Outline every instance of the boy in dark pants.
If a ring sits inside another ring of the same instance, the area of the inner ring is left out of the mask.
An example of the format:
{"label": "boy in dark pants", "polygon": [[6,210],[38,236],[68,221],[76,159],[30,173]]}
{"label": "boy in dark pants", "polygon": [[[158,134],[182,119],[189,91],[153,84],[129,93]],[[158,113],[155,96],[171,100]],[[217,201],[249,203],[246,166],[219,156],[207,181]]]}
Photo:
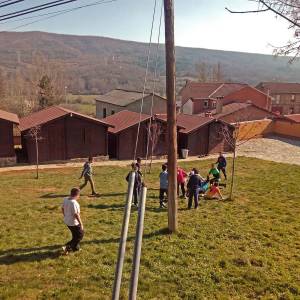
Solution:
{"label": "boy in dark pants", "polygon": [[80,178],[84,177],[84,183],[80,186],[80,190],[82,190],[87,184],[89,181],[92,190],[92,194],[93,196],[97,195],[96,191],[95,190],[94,182],[92,176],[92,169],[93,157],[89,157],[88,161],[84,164],[83,170],[79,179],[82,179]]}
{"label": "boy in dark pants", "polygon": [[217,168],[219,171],[220,172],[222,171],[224,175],[225,179],[226,180],[227,180],[227,176],[226,171],[227,162],[225,157],[222,153],[221,151],[217,160]]}
{"label": "boy in dark pants", "polygon": [[164,203],[165,195],[167,196],[168,192],[168,176],[167,167],[166,165],[162,165],[162,171],[159,176],[160,180],[160,187],[159,196],[160,204],[160,208],[164,208],[166,207]]}
{"label": "boy in dark pants", "polygon": [[[133,193],[133,204],[136,206],[138,206],[138,202],[142,185],[142,178],[140,173],[138,170],[139,167],[138,166],[136,163],[132,163],[132,170],[135,174],[134,188]],[[126,177],[126,181],[129,182],[130,174],[131,173],[130,171]]]}
{"label": "boy in dark pants", "polygon": [[78,202],[80,195],[80,190],[77,188],[73,188],[71,191],[70,196],[64,199],[62,206],[62,211],[64,218],[65,223],[68,227],[72,234],[72,238],[63,248],[64,254],[68,254],[68,252],[72,251],[76,251],[80,250],[79,244],[83,237],[84,236],[83,225],[80,215],[80,206]]}
{"label": "boy in dark pants", "polygon": [[189,191],[188,209],[191,209],[192,207],[193,199],[194,197],[194,205],[195,209],[197,209],[199,204],[198,200],[201,183],[201,177],[198,170],[194,168],[193,170],[193,174],[191,175],[187,186]]}

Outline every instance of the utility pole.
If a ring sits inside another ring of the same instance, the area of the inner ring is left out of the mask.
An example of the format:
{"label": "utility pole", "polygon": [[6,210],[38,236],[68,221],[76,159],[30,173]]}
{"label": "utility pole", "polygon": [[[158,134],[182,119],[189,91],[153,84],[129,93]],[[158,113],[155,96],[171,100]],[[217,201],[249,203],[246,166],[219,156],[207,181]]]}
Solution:
{"label": "utility pole", "polygon": [[167,105],[168,142],[168,227],[170,232],[173,233],[177,231],[177,139],[176,104],[176,78],[175,55],[174,30],[174,0],[164,0],[165,26],[165,41],[166,63],[166,83]]}

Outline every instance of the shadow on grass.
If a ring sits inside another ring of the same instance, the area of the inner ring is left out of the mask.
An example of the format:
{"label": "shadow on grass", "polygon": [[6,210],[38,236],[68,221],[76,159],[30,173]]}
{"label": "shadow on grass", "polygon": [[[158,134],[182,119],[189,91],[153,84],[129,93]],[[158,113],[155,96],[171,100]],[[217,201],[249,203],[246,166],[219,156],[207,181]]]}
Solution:
{"label": "shadow on grass", "polygon": [[86,207],[96,209],[101,209],[116,210],[120,210],[124,208],[124,204],[107,204],[109,205],[105,204],[90,204]]}
{"label": "shadow on grass", "polygon": [[57,251],[47,251],[45,252],[26,253],[22,254],[11,254],[0,257],[0,265],[9,265],[14,264],[20,262],[37,262],[42,261],[48,259],[55,259],[59,257],[61,252]]}
{"label": "shadow on grass", "polygon": [[[48,259],[54,259],[58,258],[61,254],[59,250],[60,250],[61,245],[52,245],[48,246],[38,247],[24,248],[20,248],[4,250],[0,252],[0,265],[9,265],[14,264],[20,262],[39,262]],[[119,243],[120,238],[109,238],[107,239],[99,239],[84,241],[80,245],[91,245],[104,244]],[[143,235],[143,239],[149,239],[153,237],[159,236],[163,236],[169,234],[168,228],[164,228],[159,230]],[[127,239],[128,242],[135,240],[135,236],[132,236]],[[42,251],[46,249],[48,251]],[[27,253],[32,252],[34,253]]]}
{"label": "shadow on grass", "polygon": [[53,199],[60,198],[64,198],[69,196],[69,194],[61,194],[47,193],[47,194],[40,196],[40,198],[45,199]]}

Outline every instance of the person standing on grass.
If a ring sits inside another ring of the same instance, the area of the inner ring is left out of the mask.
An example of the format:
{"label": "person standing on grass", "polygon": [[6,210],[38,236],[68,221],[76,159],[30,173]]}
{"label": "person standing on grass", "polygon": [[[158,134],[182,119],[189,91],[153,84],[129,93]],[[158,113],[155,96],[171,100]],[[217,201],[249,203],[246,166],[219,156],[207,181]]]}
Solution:
{"label": "person standing on grass", "polygon": [[191,175],[187,186],[188,190],[189,197],[188,204],[188,209],[190,209],[192,208],[193,198],[194,200],[194,205],[195,209],[197,209],[199,204],[198,200],[201,183],[201,175],[200,177],[199,172],[195,167],[193,170],[193,175]]}
{"label": "person standing on grass", "polygon": [[80,195],[80,188],[72,188],[71,192],[69,197],[65,198],[62,205],[62,211],[64,218],[64,222],[70,230],[72,235],[72,239],[62,248],[65,255],[69,253],[67,252],[74,251],[79,251],[80,249],[79,243],[83,239],[84,233],[83,228],[83,224],[80,215],[80,206],[78,202]]}
{"label": "person standing on grass", "polygon": [[165,196],[167,196],[168,192],[168,176],[167,167],[164,163],[164,165],[162,165],[162,170],[159,176],[160,182],[159,198],[160,202],[160,208],[166,208],[165,203],[164,205]]}
{"label": "person standing on grass", "polygon": [[186,197],[185,182],[188,175],[187,174],[182,168],[178,167],[177,168],[177,191],[178,197],[180,193],[179,190],[181,187],[182,197],[183,198],[185,198]]}
{"label": "person standing on grass", "polygon": [[92,175],[93,175],[92,170],[93,157],[89,157],[88,161],[84,163],[83,170],[79,179],[84,178],[84,183],[80,186],[80,190],[82,190],[87,184],[89,181],[92,190],[92,194],[93,196],[97,195],[96,190],[95,192],[95,187]]}
{"label": "person standing on grass", "polygon": [[136,165],[138,169],[138,171],[142,177],[142,160],[139,156],[136,160]]}
{"label": "person standing on grass", "polygon": [[227,176],[226,171],[227,162],[225,157],[222,153],[221,151],[219,155],[219,156],[216,163],[217,163],[217,168],[221,173],[221,170],[224,175],[226,181],[227,180]]}
{"label": "person standing on grass", "polygon": [[130,176],[130,175],[133,171],[135,173],[135,177],[133,195],[133,204],[134,206],[138,206],[138,202],[141,190],[142,184],[142,178],[140,173],[138,170],[139,167],[137,163],[131,163],[132,171],[128,173],[128,174],[126,177],[126,181],[129,182]]}

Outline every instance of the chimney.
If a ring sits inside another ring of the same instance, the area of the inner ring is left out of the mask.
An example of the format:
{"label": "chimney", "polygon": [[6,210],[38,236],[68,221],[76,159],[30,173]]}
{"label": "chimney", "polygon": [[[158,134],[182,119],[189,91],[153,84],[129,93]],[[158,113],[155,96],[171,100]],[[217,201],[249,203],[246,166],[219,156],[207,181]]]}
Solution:
{"label": "chimney", "polygon": [[216,114],[218,114],[222,113],[223,107],[223,102],[222,98],[224,97],[218,97],[216,103]]}

